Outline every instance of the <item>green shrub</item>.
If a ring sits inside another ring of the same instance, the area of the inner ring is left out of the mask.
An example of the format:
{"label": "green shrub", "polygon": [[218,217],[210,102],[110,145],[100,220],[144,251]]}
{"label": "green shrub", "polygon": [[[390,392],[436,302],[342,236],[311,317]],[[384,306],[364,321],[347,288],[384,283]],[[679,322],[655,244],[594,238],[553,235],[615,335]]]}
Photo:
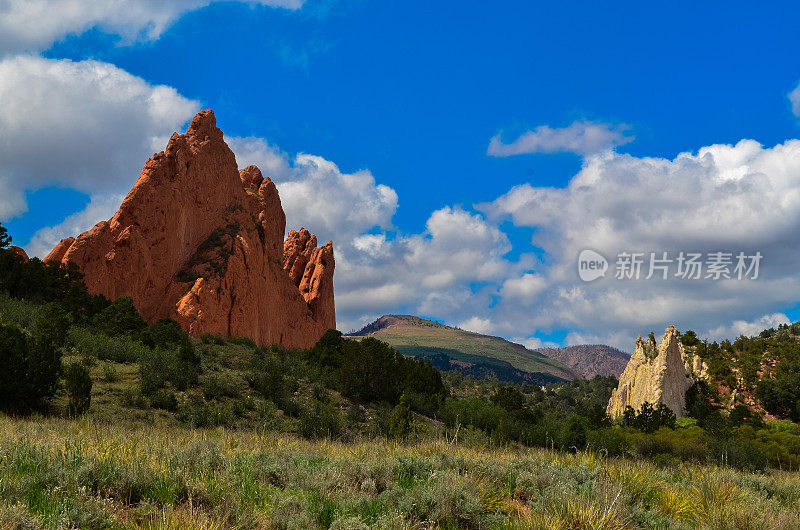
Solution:
{"label": "green shrub", "polygon": [[405,440],[411,431],[413,420],[413,416],[410,409],[406,403],[404,397],[401,397],[399,404],[395,406],[391,414],[389,422],[389,437],[397,439]]}
{"label": "green shrub", "polygon": [[646,433],[652,433],[662,427],[674,428],[676,421],[675,413],[663,403],[659,403],[656,407],[646,401],[638,411],[629,406],[624,410],[622,421],[624,425],[634,428]]}
{"label": "green shrub", "polygon": [[608,456],[622,456],[628,452],[630,445],[630,437],[625,434],[620,426],[614,426],[587,432],[587,441],[588,447],[594,451],[604,453]]}
{"label": "green shrub", "polygon": [[111,336],[126,334],[132,334],[137,335],[147,328],[147,322],[142,318],[130,297],[120,297],[99,313],[92,319],[92,323],[95,328],[101,332]]}
{"label": "green shrub", "polygon": [[253,361],[250,371],[247,376],[250,386],[265,398],[270,400],[289,416],[296,416],[300,412],[297,404],[292,397],[299,387],[297,379],[290,376],[285,366],[276,358],[258,358]]}
{"label": "green shrub", "polygon": [[313,408],[305,411],[301,413],[298,429],[299,434],[306,438],[334,438],[340,434],[342,427],[342,422],[341,411],[335,405],[326,403],[315,402]]}
{"label": "green shrub", "polygon": [[159,389],[150,396],[150,405],[154,408],[170,411],[176,411],[178,408],[178,401],[176,395],[172,392],[168,391],[165,389]]}
{"label": "green shrub", "polygon": [[258,347],[256,343],[253,339],[247,337],[231,337],[228,341],[229,343],[249,347],[254,349]]}
{"label": "green shrub", "polygon": [[576,451],[584,449],[587,444],[587,430],[583,419],[576,414],[571,414],[567,419],[563,426],[561,433],[561,439],[562,447],[567,450]]}
{"label": "green shrub", "polygon": [[50,336],[50,331],[40,331],[41,335],[28,336],[16,327],[0,325],[0,409],[22,411],[37,408],[43,399],[54,396],[62,370],[61,353],[54,345],[64,339]]}
{"label": "green shrub", "polygon": [[42,306],[28,302],[18,300],[9,296],[6,292],[0,291],[0,322],[9,325],[13,325],[17,327],[27,329],[31,327],[34,321],[40,313]]}
{"label": "green shrub", "polygon": [[28,362],[29,350],[27,337],[22,331],[15,327],[9,326],[0,326],[0,406],[5,410],[23,407],[27,400],[26,367]]}
{"label": "green shrub", "polygon": [[199,359],[194,352],[193,346],[187,340],[178,351],[157,348],[152,350],[146,348],[142,353],[140,361],[141,389],[143,394],[148,395],[163,387],[168,381],[178,390],[183,391],[198,381],[198,371],[197,366]]}
{"label": "green shrub", "polygon": [[213,404],[206,402],[200,395],[192,394],[187,401],[179,405],[177,419],[182,422],[196,428],[211,427],[231,424],[234,420],[233,407],[229,404]]}
{"label": "green shrub", "polygon": [[402,378],[400,360],[402,356],[389,345],[371,337],[358,341],[352,341],[345,343],[345,349],[344,360],[340,368],[339,377],[345,395],[368,401],[386,401],[394,404],[400,396]]}
{"label": "green shrub", "polygon": [[189,340],[187,335],[176,321],[172,319],[161,319],[156,323],[148,327],[142,334],[142,342],[150,348],[159,348],[168,349],[177,347]]}
{"label": "green shrub", "polygon": [[201,343],[206,344],[225,345],[225,341],[221,335],[209,333],[206,333],[201,336]]}
{"label": "green shrub", "polygon": [[520,391],[515,386],[504,386],[497,390],[497,391],[490,399],[492,403],[510,412],[520,410],[524,404],[524,397]]}
{"label": "green shrub", "polygon": [[178,351],[178,360],[180,367],[190,372],[190,379],[196,380],[197,375],[201,370],[201,357],[196,352],[194,345],[191,341],[187,340],[182,343]]}
{"label": "green shrub", "polygon": [[65,388],[69,397],[68,412],[70,416],[78,416],[88,411],[91,401],[92,380],[86,367],[79,363],[70,363],[65,370]]}
{"label": "green shrub", "polygon": [[157,349],[146,352],[140,360],[141,392],[144,395],[149,395],[164,387],[169,377],[170,367],[170,354],[167,350]]}
{"label": "green shrub", "polygon": [[121,402],[124,406],[141,409],[147,408],[148,404],[147,400],[140,391],[138,391],[131,389],[124,389]]}
{"label": "green shrub", "polygon": [[112,383],[117,382],[119,378],[118,373],[116,369],[113,364],[109,362],[105,362],[102,366],[103,377],[104,381],[108,383]]}
{"label": "green shrub", "polygon": [[107,360],[119,363],[136,363],[148,349],[142,343],[124,335],[114,337],[110,337],[104,334],[97,333],[85,328],[71,327],[68,333],[68,343],[75,352],[85,357],[91,357],[101,360]]}
{"label": "green shrub", "polygon": [[212,375],[205,378],[203,382],[203,393],[206,400],[210,400],[222,397],[229,397],[234,398],[240,396],[240,391],[238,385],[228,377],[220,375]]}

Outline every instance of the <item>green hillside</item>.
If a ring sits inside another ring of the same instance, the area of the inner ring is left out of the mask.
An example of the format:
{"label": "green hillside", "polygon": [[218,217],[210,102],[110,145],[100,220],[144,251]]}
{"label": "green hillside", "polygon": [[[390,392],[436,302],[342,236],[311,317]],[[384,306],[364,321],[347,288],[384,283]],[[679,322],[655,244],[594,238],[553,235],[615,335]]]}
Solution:
{"label": "green hillside", "polygon": [[416,357],[426,357],[435,362],[443,356],[450,359],[455,368],[481,368],[490,376],[492,372],[501,379],[515,380],[519,378],[525,379],[524,375],[516,372],[545,375],[545,382],[576,379],[577,375],[565,364],[502,338],[463,330],[447,326],[438,322],[408,315],[385,315],[349,337],[372,336],[392,345],[403,354]]}

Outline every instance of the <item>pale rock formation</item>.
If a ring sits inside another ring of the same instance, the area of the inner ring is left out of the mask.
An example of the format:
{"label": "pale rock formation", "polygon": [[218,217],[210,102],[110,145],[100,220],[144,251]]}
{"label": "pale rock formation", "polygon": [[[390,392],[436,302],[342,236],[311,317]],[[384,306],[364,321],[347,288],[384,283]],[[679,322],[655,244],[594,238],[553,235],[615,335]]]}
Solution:
{"label": "pale rock formation", "polygon": [[684,347],[680,341],[680,333],[672,326],[668,326],[660,343],[657,347],[654,340],[642,340],[641,334],[637,339],[635,351],[619,380],[618,388],[613,392],[607,408],[607,413],[613,417],[620,417],[628,405],[638,411],[646,401],[656,407],[660,403],[664,404],[679,417],[685,416],[685,393],[694,383],[695,377],[700,378],[705,376],[707,368],[700,358],[685,351]]}

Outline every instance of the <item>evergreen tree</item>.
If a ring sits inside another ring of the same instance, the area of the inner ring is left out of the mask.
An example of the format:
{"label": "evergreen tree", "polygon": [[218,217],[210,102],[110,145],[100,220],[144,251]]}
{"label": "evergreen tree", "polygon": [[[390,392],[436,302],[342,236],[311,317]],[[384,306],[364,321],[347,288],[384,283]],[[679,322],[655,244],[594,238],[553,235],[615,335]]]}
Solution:
{"label": "evergreen tree", "polygon": [[10,246],[12,239],[7,233],[7,229],[0,224],[0,250],[4,249]]}
{"label": "evergreen tree", "polygon": [[390,417],[389,428],[389,436],[392,438],[405,440],[410,433],[413,421],[413,416],[410,409],[405,401],[405,397],[401,395],[400,402],[393,409]]}
{"label": "evergreen tree", "polygon": [[93,383],[87,368],[83,365],[79,363],[73,363],[68,365],[65,371],[65,388],[69,397],[68,411],[71,416],[78,416],[88,411],[91,403],[91,392]]}
{"label": "evergreen tree", "polygon": [[574,413],[569,416],[564,424],[561,434],[562,444],[565,450],[576,451],[585,448],[587,443],[587,430],[582,418]]}

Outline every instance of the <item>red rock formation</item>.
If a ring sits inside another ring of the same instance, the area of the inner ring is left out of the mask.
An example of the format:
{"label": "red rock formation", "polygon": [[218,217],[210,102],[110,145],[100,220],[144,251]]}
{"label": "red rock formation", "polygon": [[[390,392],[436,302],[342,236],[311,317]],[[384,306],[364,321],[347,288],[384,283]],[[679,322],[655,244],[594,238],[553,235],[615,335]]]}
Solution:
{"label": "red rock formation", "polygon": [[75,262],[84,273],[88,290],[112,298],[130,295],[142,315],[151,322],[166,317],[174,318],[195,337],[207,332],[250,337],[260,344],[280,344],[291,347],[310,347],[327,329],[335,328],[333,285],[334,260],[332,242],[318,248],[314,237],[305,230],[292,231],[284,244],[285,218],[276,186],[253,165],[238,171],[235,156],[225,142],[211,110],[204,110],[194,117],[185,135],[173,134],[165,150],[148,160],[138,180],[114,216],[77,237],[62,240],[44,261]]}
{"label": "red rock formation", "polygon": [[61,240],[54,248],[44,259],[44,263],[55,262],[60,262],[67,251],[75,240],[75,237],[69,237]]}
{"label": "red rock formation", "polygon": [[20,247],[16,246],[11,246],[7,249],[15,253],[21,257],[22,257],[25,262],[29,261],[29,258],[25,250]]}

